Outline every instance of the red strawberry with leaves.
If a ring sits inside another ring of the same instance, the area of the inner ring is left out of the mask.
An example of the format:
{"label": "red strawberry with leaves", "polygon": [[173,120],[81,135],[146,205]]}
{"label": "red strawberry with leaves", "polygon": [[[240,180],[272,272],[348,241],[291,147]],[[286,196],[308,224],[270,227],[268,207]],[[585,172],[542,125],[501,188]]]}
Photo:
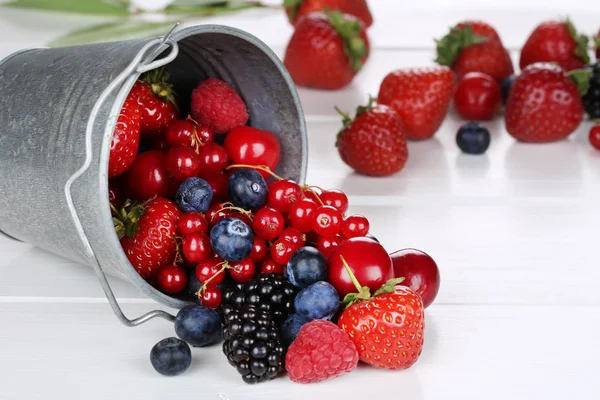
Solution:
{"label": "red strawberry with leaves", "polygon": [[404,125],[398,113],[389,106],[379,104],[373,105],[374,99],[370,98],[368,105],[358,107],[354,119],[336,108],[343,117],[343,128],[338,134],[336,144],[340,156],[345,163],[361,174],[373,176],[386,176],[400,171],[406,163],[408,156],[408,150],[404,130]]}
{"label": "red strawberry with leaves", "polygon": [[177,251],[177,245],[175,240],[177,224],[181,212],[173,202],[164,198],[158,197],[141,204],[133,204],[128,200],[122,210],[112,210],[116,213],[113,221],[123,249],[129,261],[143,279],[148,281],[152,280],[159,269],[174,262]]}
{"label": "red strawberry with leaves", "polygon": [[296,84],[300,86],[331,90],[343,88],[351,82],[354,77],[361,69],[369,54],[369,43],[363,23],[355,17],[338,11],[326,11],[322,13],[312,13],[298,20],[293,34],[287,47],[284,59],[285,66]]}
{"label": "red strawberry with leaves", "polygon": [[136,82],[130,92],[129,96],[137,99],[140,108],[141,116],[141,133],[142,137],[157,137],[165,130],[169,123],[178,117],[178,111],[176,106],[173,87],[168,81],[169,75],[162,67],[145,73]]}
{"label": "red strawberry with leaves", "polygon": [[366,0],[284,0],[284,6],[289,19],[292,24],[295,24],[297,20],[311,13],[327,10],[338,10],[343,13],[355,16],[363,22],[367,28],[373,24],[373,19]]}
{"label": "red strawberry with leaves", "polygon": [[112,139],[109,160],[108,175],[112,178],[120,175],[126,171],[133,163],[137,154],[140,140],[140,109],[136,100],[128,96],[120,112]]}
{"label": "red strawberry with leaves", "polygon": [[361,287],[347,262],[342,259],[346,269],[357,289],[357,293],[347,294],[343,301],[347,304],[338,321],[338,326],[347,333],[356,346],[360,360],[377,368],[396,370],[408,368],[414,364],[421,355],[424,339],[424,308],[420,296],[410,288],[398,285],[404,278],[391,279],[372,295],[368,287]]}
{"label": "red strawberry with leaves", "polygon": [[405,134],[408,139],[419,140],[432,137],[439,128],[447,113],[453,96],[456,84],[455,76],[451,69],[445,66],[403,69],[394,71],[387,75],[381,83],[377,100],[379,104],[387,105],[393,108],[400,116],[405,127]]}
{"label": "red strawberry with leaves", "polygon": [[591,61],[587,52],[588,38],[584,35],[580,35],[571,21],[567,19],[566,21],[546,21],[535,28],[528,38],[522,49],[520,57],[520,68],[523,69],[529,65],[538,62],[556,62],[566,71],[581,69]]}
{"label": "red strawberry with leaves", "polygon": [[557,141],[566,138],[579,126],[584,116],[584,108],[581,98],[589,84],[590,72],[582,70],[570,72],[568,76],[563,69],[557,65],[549,63],[535,63],[525,68],[512,84],[505,111],[505,121],[508,132],[519,141],[538,143]]}
{"label": "red strawberry with leaves", "polygon": [[437,41],[437,63],[451,67],[456,74],[459,80],[469,72],[479,72],[487,74],[500,82],[514,72],[513,66],[508,52],[504,47],[496,30],[487,23],[480,21],[464,21],[451,28],[446,36]]}

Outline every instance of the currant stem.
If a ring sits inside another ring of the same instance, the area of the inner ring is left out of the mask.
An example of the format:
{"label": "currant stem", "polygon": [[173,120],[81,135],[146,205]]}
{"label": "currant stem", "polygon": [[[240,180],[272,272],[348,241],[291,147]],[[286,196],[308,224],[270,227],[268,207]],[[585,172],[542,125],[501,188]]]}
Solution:
{"label": "currant stem", "polygon": [[208,286],[209,283],[218,275],[224,272],[226,269],[231,268],[228,262],[226,261],[220,262],[222,263],[217,264],[217,266],[222,265],[222,267],[218,272],[214,274],[208,279],[206,281],[195,294],[199,297],[203,291],[205,291]]}
{"label": "currant stem", "polygon": [[253,221],[253,216],[251,212],[239,207],[236,207],[232,205],[233,206],[226,206],[217,211],[216,215],[220,212],[226,210],[231,210],[239,212],[239,213],[244,215],[250,219],[250,221]]}
{"label": "currant stem", "polygon": [[310,192],[314,194],[321,206],[323,206],[325,205],[323,201],[321,199],[317,192],[316,192],[312,189],[313,187],[321,190],[323,190],[315,186],[311,186],[305,185],[304,190]]}
{"label": "currant stem", "polygon": [[260,166],[251,165],[247,164],[234,164],[226,167],[225,170],[228,170],[234,168],[246,168],[258,170],[265,172],[269,174],[274,178],[280,181],[285,179],[280,176],[274,173],[269,167],[264,165]]}
{"label": "currant stem", "polygon": [[361,290],[361,286],[354,274],[353,272],[346,261],[343,256],[339,256],[344,266],[346,271],[350,277],[358,292],[362,291]]}

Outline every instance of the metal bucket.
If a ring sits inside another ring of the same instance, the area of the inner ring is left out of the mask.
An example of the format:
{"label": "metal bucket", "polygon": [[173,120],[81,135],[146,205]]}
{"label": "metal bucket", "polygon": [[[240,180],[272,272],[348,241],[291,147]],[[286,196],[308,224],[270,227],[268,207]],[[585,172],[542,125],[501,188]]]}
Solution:
{"label": "metal bucket", "polygon": [[108,160],[112,136],[120,110],[129,91],[141,73],[165,65],[179,95],[185,100],[198,82],[208,77],[217,77],[229,83],[240,93],[248,108],[250,125],[275,132],[281,142],[283,154],[276,173],[304,183],[307,164],[307,139],[304,117],[294,85],[279,59],[263,42],[245,32],[225,26],[204,25],[185,28],[162,37],[61,48],[24,50],[11,55],[0,62],[0,232],[13,239],[31,244],[94,268],[115,314],[125,325],[135,326],[157,316],[173,320],[173,315],[157,309],[134,319],[128,319],[122,312],[106,279],[106,273],[129,281],[149,297],[167,306],[178,309],[189,303],[161,293],[141,278],[127,260],[113,227],[108,200]]}

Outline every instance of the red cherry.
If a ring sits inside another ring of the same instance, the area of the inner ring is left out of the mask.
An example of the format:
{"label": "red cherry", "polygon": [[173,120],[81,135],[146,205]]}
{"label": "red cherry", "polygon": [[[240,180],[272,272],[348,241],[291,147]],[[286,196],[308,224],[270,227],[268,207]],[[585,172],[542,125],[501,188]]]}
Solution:
{"label": "red cherry", "polygon": [[343,257],[355,275],[360,285],[369,287],[373,293],[394,276],[394,272],[391,258],[380,244],[371,239],[362,237],[347,239],[334,249],[329,258],[328,281],[335,287],[342,300],[347,293],[356,293],[356,288],[346,270],[342,261]]}
{"label": "red cherry", "polygon": [[222,172],[227,165],[228,161],[228,157],[227,153],[223,147],[215,143],[208,143],[200,149],[199,155],[200,161],[200,174],[204,175],[211,174],[216,174]]}
{"label": "red cherry", "polygon": [[166,153],[156,150],[151,150],[139,154],[130,168],[124,175],[123,186],[128,198],[140,201],[144,201],[154,197],[166,197],[170,190],[170,186],[173,181],[166,168]]}
{"label": "red cherry", "polygon": [[[276,136],[271,132],[247,126],[242,126],[232,129],[225,138],[224,146],[231,160],[232,164],[245,164],[255,166],[267,166],[271,171],[275,171],[280,159],[280,143]],[[267,172],[259,171],[266,180],[271,176]]]}
{"label": "red cherry", "polygon": [[343,218],[341,212],[337,209],[331,206],[320,206],[312,213],[313,229],[318,235],[327,237],[334,236],[341,232]]}
{"label": "red cherry", "polygon": [[165,152],[169,150],[171,146],[163,137],[156,137],[152,139],[151,140],[150,147],[155,150],[159,150]]}
{"label": "red cherry", "polygon": [[267,257],[263,262],[261,266],[261,273],[270,273],[283,274],[284,270],[284,267],[276,262],[270,257]]}
{"label": "red cherry", "polygon": [[109,179],[108,185],[109,199],[110,204],[118,210],[122,208],[125,200],[124,196],[123,191],[118,180],[114,179]]}
{"label": "red cherry", "polygon": [[256,212],[254,216],[253,226],[255,234],[263,239],[268,240],[273,240],[279,237],[285,226],[285,221],[283,215],[278,211],[269,207],[263,207]]}
{"label": "red cherry", "polygon": [[199,145],[203,146],[209,143],[213,143],[214,141],[214,136],[215,136],[214,132],[209,126],[201,124],[197,124],[199,125],[196,125],[196,138]]}
{"label": "red cherry", "polygon": [[438,267],[434,260],[427,254],[419,250],[413,249],[403,249],[390,254],[393,263],[394,277],[403,277],[406,279],[400,285],[406,286],[418,293],[421,297],[425,308],[432,304],[436,297],[440,286],[440,275]]}
{"label": "red cherry", "polygon": [[213,191],[213,200],[226,200],[228,196],[228,187],[227,189],[228,182],[228,178],[227,174],[223,173],[218,174],[202,175],[201,177],[210,185]]}
{"label": "red cherry", "polygon": [[491,120],[501,106],[502,96],[501,88],[495,79],[486,74],[478,72],[471,72],[466,74],[458,84],[454,98],[454,104],[457,111],[464,119],[472,121]]}
{"label": "red cherry", "polygon": [[290,241],[298,248],[304,246],[306,242],[306,235],[303,234],[298,230],[294,228],[285,228],[279,237],[279,238]]}
{"label": "red cherry", "polygon": [[208,233],[208,223],[205,218],[203,214],[195,212],[187,212],[182,214],[177,224],[177,232],[182,236],[187,236],[193,233],[198,232],[206,234]]}
{"label": "red cherry", "polygon": [[[295,228],[304,233],[309,232],[313,229],[312,224],[312,213],[319,207],[314,201],[307,198],[305,198],[296,202],[290,207],[289,214],[290,224]],[[309,192],[305,192],[308,194]]]}
{"label": "red cherry", "polygon": [[211,257],[213,254],[210,244],[210,239],[207,234],[199,232],[195,232],[183,238],[182,243],[182,250],[184,258],[187,262],[196,264]]}
{"label": "red cherry", "polygon": [[361,215],[352,215],[345,218],[342,227],[342,232],[345,238],[348,238],[365,236],[369,233],[370,226],[369,222],[367,218]]}
{"label": "red cherry", "polygon": [[297,183],[291,180],[281,180],[279,181],[273,181],[268,184],[268,190],[267,205],[283,213],[288,213],[292,205],[298,201],[304,198],[304,192]]}
{"label": "red cherry", "polygon": [[316,246],[318,250],[322,253],[325,258],[328,258],[336,247],[344,241],[340,236],[334,236],[332,237],[320,237],[317,239]]}
{"label": "red cherry", "polygon": [[206,287],[200,294],[199,299],[201,304],[205,306],[210,308],[215,309],[221,304],[222,298],[222,294],[219,288],[215,287]]}
{"label": "red cherry", "polygon": [[349,205],[348,199],[345,193],[339,190],[335,189],[330,189],[332,190],[327,190],[323,192],[320,196],[321,201],[326,205],[334,207],[338,210],[343,214],[347,212]]}
{"label": "red cherry", "polygon": [[249,257],[239,261],[230,263],[229,275],[236,281],[243,283],[250,281],[254,277],[255,273],[255,266],[254,262]]}
{"label": "red cherry", "polygon": [[592,146],[596,149],[600,150],[600,124],[597,124],[591,128],[589,135],[589,140]]}
{"label": "red cherry", "polygon": [[202,283],[209,287],[216,286],[224,280],[225,276],[225,271],[222,267],[223,260],[219,258],[211,258],[201,262],[196,266],[195,271],[196,278]]}
{"label": "red cherry", "polygon": [[254,239],[253,249],[249,255],[250,259],[255,262],[260,262],[264,260],[267,255],[269,250],[265,241],[257,236],[255,236]]}
{"label": "red cherry", "polygon": [[189,147],[181,146],[173,147],[167,152],[166,159],[166,168],[175,178],[182,181],[188,178],[198,175],[200,168],[200,162],[197,153]]}
{"label": "red cherry", "polygon": [[157,284],[160,290],[166,293],[173,294],[178,293],[182,291],[186,288],[188,279],[186,272],[183,268],[177,265],[167,265],[162,268],[158,271],[157,278]]}
{"label": "red cherry", "polygon": [[273,260],[277,263],[281,265],[287,265],[288,262],[292,255],[299,247],[298,247],[288,240],[283,239],[279,239],[271,245],[271,256]]}
{"label": "red cherry", "polygon": [[172,120],[169,124],[164,134],[166,142],[173,146],[186,146],[191,148],[195,148],[195,129],[194,125],[190,122],[186,120]]}

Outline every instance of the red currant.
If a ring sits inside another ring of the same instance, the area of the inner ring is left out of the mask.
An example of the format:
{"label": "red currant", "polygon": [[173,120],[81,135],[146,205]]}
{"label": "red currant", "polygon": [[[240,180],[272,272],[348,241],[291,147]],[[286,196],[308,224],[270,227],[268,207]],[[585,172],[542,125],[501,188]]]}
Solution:
{"label": "red currant", "polygon": [[228,178],[227,174],[223,173],[218,174],[202,175],[201,176],[211,187],[213,191],[213,200],[226,200],[228,196],[228,187],[227,189],[228,182]]}
{"label": "red currant", "polygon": [[283,213],[288,213],[292,205],[298,201],[304,198],[304,192],[297,183],[291,180],[282,180],[278,181],[273,181],[268,184],[268,192],[267,205]]}
{"label": "red currant", "polygon": [[261,273],[270,273],[283,274],[284,270],[284,267],[276,262],[270,257],[268,257],[268,258],[264,260],[261,266]]}
{"label": "red currant", "polygon": [[225,271],[222,267],[222,259],[218,258],[211,258],[201,262],[197,265],[195,270],[196,278],[202,283],[209,287],[212,286],[216,286],[224,280],[225,276]]}
{"label": "red currant", "polygon": [[226,202],[213,202],[209,207],[205,215],[210,227],[212,226],[222,219],[228,217],[233,213],[232,210],[222,210],[229,205],[231,205]]}
{"label": "red currant", "polygon": [[316,203],[308,198],[305,198],[296,202],[290,207],[289,214],[290,224],[301,232],[307,233],[313,229],[312,224],[312,213],[319,207]]}
{"label": "red currant", "polygon": [[182,243],[182,249],[185,260],[190,263],[198,263],[211,257],[213,254],[208,235],[204,233],[196,232],[183,238]]}
{"label": "red currant", "polygon": [[200,159],[200,172],[202,175],[211,174],[216,174],[222,172],[227,165],[228,159],[227,153],[223,147],[215,143],[208,143],[201,148],[199,153]]}
{"label": "red currant", "polygon": [[271,247],[271,256],[273,260],[277,263],[281,265],[287,265],[288,262],[292,255],[298,248],[295,244],[288,240],[283,239],[279,239],[273,243]]}
{"label": "red currant", "polygon": [[313,216],[313,229],[318,235],[328,237],[336,235],[341,232],[342,226],[342,220],[343,218],[341,212],[337,209],[331,206],[321,206],[314,211]]}
{"label": "red currant", "polygon": [[306,241],[306,235],[303,234],[298,230],[294,228],[285,228],[279,237],[279,238],[290,241],[299,248],[305,245]]}
{"label": "red currant", "polygon": [[285,221],[283,215],[278,211],[269,207],[263,207],[256,212],[254,216],[253,227],[256,234],[263,239],[268,240],[273,240],[279,237],[285,226]]}
{"label": "red currant", "polygon": [[589,135],[589,140],[592,146],[596,149],[600,150],[600,124],[597,124],[591,128]]}
{"label": "red currant", "polygon": [[321,194],[324,192],[318,188],[314,187],[309,188],[311,189],[306,189],[304,190],[305,198],[309,199],[313,201],[318,205],[322,205],[322,201],[320,199]]}
{"label": "red currant", "polygon": [[214,136],[215,136],[214,132],[209,126],[201,124],[199,124],[195,127],[196,129],[196,138],[198,143],[202,146],[203,146],[209,143],[213,143],[214,141]]}
{"label": "red currant", "polygon": [[220,289],[216,287],[207,287],[200,292],[199,298],[200,302],[207,307],[215,309],[221,304],[222,299],[222,295]]}
{"label": "red currant", "polygon": [[332,190],[327,190],[323,192],[320,196],[321,201],[326,205],[332,206],[337,209],[343,214],[347,212],[349,205],[348,199],[346,195],[342,191],[335,189],[330,189]]}
{"label": "red currant", "polygon": [[188,279],[186,272],[183,268],[177,265],[167,265],[162,268],[158,271],[157,278],[157,284],[160,290],[166,293],[174,294],[182,291],[186,288]]}
{"label": "red currant", "polygon": [[168,126],[164,133],[166,142],[173,146],[186,146],[192,148],[195,146],[195,129],[194,125],[190,122],[185,120],[173,120]]}
{"label": "red currant", "polygon": [[229,275],[236,281],[243,283],[250,281],[254,277],[255,273],[255,263],[249,257],[242,260],[230,263]]}
{"label": "red currant", "polygon": [[342,228],[342,232],[345,238],[348,238],[365,236],[368,234],[370,226],[369,222],[367,218],[361,215],[352,215],[345,218],[343,222]]}
{"label": "red currant", "polygon": [[182,236],[187,236],[193,233],[197,232],[204,233],[208,233],[208,223],[205,218],[203,214],[195,212],[187,212],[182,214],[177,224],[177,232]]}
{"label": "red currant", "polygon": [[167,152],[166,161],[166,167],[172,176],[179,180],[183,180],[197,175],[200,169],[200,165],[198,156],[194,150],[188,147],[180,146],[173,147]]}
{"label": "red currant", "polygon": [[343,239],[339,236],[334,236],[332,237],[320,237],[317,239],[316,246],[318,250],[322,253],[325,258],[329,258],[330,255],[337,246],[343,242]]}
{"label": "red currant", "polygon": [[255,235],[254,240],[253,248],[249,256],[250,259],[255,262],[260,262],[264,260],[268,252],[268,248],[266,242],[262,239]]}

